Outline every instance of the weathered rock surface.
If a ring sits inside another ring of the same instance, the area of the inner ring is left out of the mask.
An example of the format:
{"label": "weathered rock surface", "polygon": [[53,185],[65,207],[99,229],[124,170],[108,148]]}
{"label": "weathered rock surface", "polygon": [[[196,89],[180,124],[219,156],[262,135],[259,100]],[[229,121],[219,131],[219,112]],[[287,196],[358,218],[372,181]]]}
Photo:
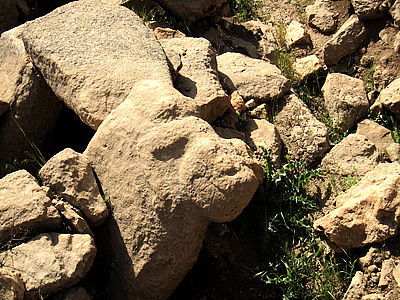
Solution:
{"label": "weathered rock surface", "polygon": [[390,8],[394,1],[392,0],[351,0],[352,4],[355,11],[355,12],[361,20],[370,19],[374,19],[382,17],[386,11]]}
{"label": "weathered rock surface", "polygon": [[400,219],[400,197],[399,193],[400,179],[400,164],[396,163],[382,163],[366,174],[359,183],[353,186],[343,194],[339,195],[336,199],[337,208],[333,210],[325,216],[315,221],[314,228],[319,231],[324,233],[331,242],[344,249],[361,247],[368,244],[380,242],[397,234],[398,227]]}
{"label": "weathered rock surface", "polygon": [[172,88],[160,82],[146,81],[134,86],[128,98],[116,109],[105,120],[89,144],[84,154],[90,159],[104,191],[109,196],[113,211],[113,217],[107,224],[104,235],[111,237],[107,240],[115,266],[111,273],[110,294],[119,299],[164,299],[168,297],[195,261],[200,250],[207,226],[210,221],[221,222],[231,220],[238,215],[247,204],[258,187],[258,175],[261,170],[249,153],[248,149],[242,141],[235,139],[222,139],[217,136],[209,124],[198,118],[194,117],[196,109],[188,99]]}
{"label": "weathered rock surface", "polygon": [[285,103],[283,107],[276,117],[275,121],[275,125],[285,146],[293,157],[307,162],[311,162],[322,156],[329,149],[328,136],[328,131],[326,126],[315,118],[307,107],[296,95],[292,94],[285,98]]}
{"label": "weathered rock surface", "polygon": [[385,88],[382,90],[377,100],[371,108],[372,111],[376,109],[378,107],[383,106],[385,107],[392,112],[400,116],[400,101],[399,97],[400,91],[400,77],[392,82]]}
{"label": "weathered rock surface", "polygon": [[396,53],[400,54],[400,33],[399,31],[396,35],[395,40],[393,45],[395,53]]}
{"label": "weathered rock surface", "polygon": [[356,124],[359,119],[363,117],[368,113],[369,103],[365,90],[364,83],[361,79],[354,78],[340,73],[330,73],[327,77],[322,89],[325,102],[325,106],[330,115],[340,130],[344,132]]}
{"label": "weathered rock surface", "polygon": [[229,107],[229,99],[219,82],[216,59],[216,52],[209,41],[203,38],[177,38],[162,40],[161,43],[168,57],[178,55],[181,59],[181,66],[178,70],[178,75],[174,82],[174,86],[184,95],[193,99],[199,110],[203,119],[209,122],[213,122],[218,118],[222,116]]}
{"label": "weathered rock surface", "polygon": [[253,98],[254,99],[261,102],[265,102],[283,95],[290,89],[290,81],[281,75],[281,71],[277,67],[270,63],[259,59],[254,59],[238,53],[225,53],[217,57],[218,69],[221,75],[221,82],[226,89],[231,93],[236,90],[245,100]]}
{"label": "weathered rock surface", "polygon": [[12,269],[2,267],[0,270],[0,293],[1,299],[8,300],[23,300],[24,298],[25,287],[20,277],[17,272]]}
{"label": "weathered rock surface", "polygon": [[286,30],[285,39],[287,47],[291,47],[295,45],[308,44],[311,42],[309,34],[306,31],[301,23],[297,21],[293,21],[287,26]]}
{"label": "weathered rock surface", "polygon": [[394,259],[390,258],[392,259],[387,259],[382,262],[381,274],[380,277],[378,285],[380,287],[384,287],[388,286],[391,280],[392,273],[395,267],[395,263]]}
{"label": "weathered rock surface", "polygon": [[376,167],[381,161],[381,156],[375,145],[363,135],[357,134],[350,134],[338,144],[334,146],[331,150],[321,161],[321,168],[331,174],[342,175],[355,175],[362,176]]}
{"label": "weathered rock surface", "polygon": [[333,65],[340,61],[344,57],[352,53],[357,50],[364,40],[367,34],[367,30],[363,23],[356,15],[352,15],[339,29],[325,44],[323,48],[324,60],[325,64],[329,65]]}
{"label": "weathered rock surface", "polygon": [[20,35],[25,29],[24,25],[1,34],[0,43],[0,97],[2,104],[0,104],[0,110],[4,113],[2,116],[2,126],[0,126],[0,166],[20,156],[25,151],[32,152],[33,150],[27,138],[38,146],[42,144],[47,134],[53,129],[62,105],[47,85],[33,65],[31,60],[25,50],[23,42],[20,38]]}
{"label": "weathered rock surface", "polygon": [[164,39],[179,38],[185,38],[186,36],[185,34],[178,30],[170,29],[171,28],[155,27],[153,31],[155,35],[158,40]]}
{"label": "weathered rock surface", "polygon": [[68,234],[50,233],[45,233],[37,236],[28,242],[20,245],[10,250],[0,254],[0,259],[6,267],[18,270],[25,285],[26,291],[26,297],[36,299],[41,296],[45,297],[50,294],[57,292],[73,285],[85,276],[92,264],[96,253],[96,249],[93,240],[89,235],[81,234],[72,235]]}
{"label": "weathered rock surface", "polygon": [[229,11],[229,6],[227,0],[159,0],[170,12],[180,18],[190,20],[202,18],[209,16],[220,15],[226,15]]}
{"label": "weathered rock surface", "polygon": [[44,185],[48,186],[53,193],[64,199],[75,207],[80,209],[91,224],[98,225],[105,221],[108,215],[108,209],[99,191],[89,160],[85,157],[71,149],[67,148],[52,157],[42,168],[39,173]]}
{"label": "weathered rock surface", "polygon": [[357,271],[352,280],[348,289],[345,294],[343,298],[343,300],[350,300],[361,299],[361,298],[364,294],[365,289],[367,282],[365,276],[361,271]]}
{"label": "weathered rock surface", "polygon": [[331,11],[326,2],[317,0],[314,4],[306,7],[306,12],[307,16],[308,24],[317,28],[322,32],[327,33],[332,32],[336,30],[337,24],[337,14]]}
{"label": "weathered rock surface", "polygon": [[240,114],[246,110],[246,106],[243,97],[236,91],[234,91],[230,96],[230,102],[233,108],[236,112]]}
{"label": "weathered rock surface", "polygon": [[96,129],[112,109],[116,107],[125,99],[134,83],[146,79],[155,79],[171,83],[170,75],[164,52],[153,34],[132,11],[126,8],[103,2],[83,1],[75,1],[59,8],[43,17],[28,23],[22,34],[22,38],[29,54],[46,81],[58,97],[79,116],[84,123]]}
{"label": "weathered rock surface", "polygon": [[51,204],[51,200],[46,196],[46,192],[39,186],[33,176],[24,170],[21,170],[7,175],[0,180],[0,243],[2,243],[25,236],[38,233],[42,230],[49,230],[57,228],[61,220],[57,210]]}
{"label": "weathered rock surface", "polygon": [[256,152],[260,153],[264,152],[259,148],[261,147],[269,151],[273,162],[277,165],[281,164],[280,163],[281,151],[281,144],[282,142],[278,133],[274,125],[270,123],[264,119],[247,119],[244,129],[247,144]]}
{"label": "weathered rock surface", "polygon": [[390,8],[389,12],[392,17],[394,20],[396,25],[399,26],[400,26],[400,0],[396,0],[392,7]]}
{"label": "weathered rock surface", "polygon": [[379,124],[371,120],[366,119],[361,122],[357,124],[357,133],[366,136],[370,141],[374,143],[377,148],[383,153],[388,155],[392,154],[390,152],[391,147],[394,143],[390,130]]}
{"label": "weathered rock surface", "polygon": [[93,233],[90,228],[86,221],[76,210],[73,206],[68,203],[61,200],[57,201],[58,200],[54,200],[53,203],[55,207],[56,207],[58,211],[64,218],[68,224],[72,229],[72,232],[76,233],[87,234],[91,235],[93,238]]}
{"label": "weathered rock surface", "polygon": [[324,65],[322,61],[315,55],[311,55],[305,57],[296,59],[296,60],[293,66],[294,68],[295,73],[302,79],[306,78],[308,76],[324,69]]}

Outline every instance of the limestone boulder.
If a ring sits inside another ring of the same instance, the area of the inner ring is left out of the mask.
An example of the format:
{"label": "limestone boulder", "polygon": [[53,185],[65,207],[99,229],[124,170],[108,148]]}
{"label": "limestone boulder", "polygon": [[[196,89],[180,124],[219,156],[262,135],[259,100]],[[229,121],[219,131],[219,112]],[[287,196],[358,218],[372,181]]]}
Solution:
{"label": "limestone boulder", "polygon": [[23,300],[24,298],[25,287],[18,273],[13,269],[1,267],[0,270],[0,294],[2,299],[9,300]]}
{"label": "limestone boulder", "polygon": [[369,107],[369,102],[365,90],[364,82],[360,79],[355,78],[339,73],[330,73],[327,77],[322,89],[323,95],[324,95],[325,107],[339,129],[344,132],[356,124],[359,119],[367,115]]}
{"label": "limestone boulder", "polygon": [[379,124],[371,120],[366,119],[361,122],[357,125],[357,133],[365,136],[383,153],[389,155],[391,154],[390,151],[393,146],[394,142],[390,130]]}
{"label": "limestone boulder", "polygon": [[283,108],[280,110],[275,119],[275,126],[286,148],[293,158],[308,162],[312,162],[321,157],[329,149],[328,136],[328,130],[326,126],[315,118],[311,112],[303,102],[295,95],[291,94],[284,99]]}
{"label": "limestone boulder", "polygon": [[296,59],[296,60],[293,66],[295,72],[300,79],[304,79],[308,76],[316,73],[323,70],[326,67],[320,59],[315,55],[311,55],[305,57]]}
{"label": "limestone boulder", "polygon": [[381,156],[375,145],[363,135],[357,134],[351,134],[331,149],[321,161],[321,168],[330,174],[341,175],[345,176],[348,175],[362,176],[376,167],[381,161]]}
{"label": "limestone boulder", "polygon": [[20,37],[21,33],[25,30],[25,26],[21,26],[9,31],[3,33],[0,38],[0,76],[1,80],[0,85],[0,113],[2,120],[2,126],[0,126],[0,165],[7,163],[22,155],[25,151],[29,152],[33,152],[30,142],[40,146],[54,127],[60,111],[62,107],[61,103],[47,85],[33,64],[25,49],[24,44]]}
{"label": "limestone boulder", "polygon": [[144,25],[138,16],[128,9],[124,7],[103,2],[85,1],[74,1],[55,10],[43,17],[28,23],[22,34],[22,38],[28,53],[48,84],[59,98],[80,117],[84,123],[96,129],[108,114],[126,98],[132,86],[136,82],[147,79],[155,79],[172,84],[167,62],[164,52],[151,30]]}
{"label": "limestone boulder", "polygon": [[392,17],[393,18],[396,25],[399,26],[400,26],[400,1],[398,0],[396,0],[393,5],[390,9],[389,12]]}
{"label": "limestone boulder", "polygon": [[394,0],[352,0],[351,2],[356,14],[361,20],[370,19],[374,19],[382,17],[386,11],[388,11],[392,4],[393,4]]}
{"label": "limestone boulder", "polygon": [[91,224],[98,225],[105,221],[108,215],[108,209],[101,195],[89,161],[87,158],[71,149],[67,148],[52,157],[42,168],[39,173],[42,180],[43,184],[49,187],[52,193],[63,199],[80,210]]}
{"label": "limestone boulder", "polygon": [[268,150],[273,162],[277,165],[281,164],[280,163],[282,142],[278,132],[273,124],[264,119],[248,119],[245,124],[244,129],[247,144],[256,152],[262,155],[263,151],[262,148]]}
{"label": "limestone boulder", "polygon": [[190,20],[203,18],[205,17],[219,15],[226,15],[229,11],[229,5],[227,0],[157,0],[173,14],[182,19]]}
{"label": "limestone boulder", "polygon": [[24,170],[21,170],[7,175],[0,180],[0,244],[16,239],[38,233],[44,230],[50,230],[58,228],[61,218],[56,209],[52,206],[51,201],[46,195],[46,192],[39,186],[34,177]]}
{"label": "limestone boulder", "polygon": [[306,7],[306,13],[309,26],[314,26],[322,32],[327,33],[335,31],[337,26],[337,14],[333,12],[328,5],[329,2],[318,0],[314,4]]}
{"label": "limestone boulder", "polygon": [[224,54],[217,56],[218,69],[221,75],[221,82],[226,89],[231,93],[236,90],[245,100],[254,99],[260,102],[265,102],[280,97],[290,89],[290,81],[282,75],[280,70],[274,65],[266,61],[251,58],[242,54],[236,53],[224,53]]}
{"label": "limestone boulder", "polygon": [[333,210],[325,216],[315,221],[314,228],[325,235],[331,242],[344,249],[362,247],[368,244],[381,242],[397,234],[400,218],[400,197],[399,193],[400,179],[400,164],[396,163],[381,163],[363,177],[360,182],[336,198],[336,202],[337,208]]}
{"label": "limestone boulder", "polygon": [[218,75],[216,57],[216,52],[209,41],[203,38],[175,38],[162,40],[161,43],[169,58],[172,54],[173,57],[179,56],[181,60],[180,68],[176,70],[179,74],[174,81],[174,86],[184,95],[193,99],[192,101],[197,105],[203,119],[209,122],[213,122],[218,118],[222,116],[228,108],[230,104],[229,99],[219,82]]}
{"label": "limestone boulder", "polygon": [[93,263],[96,253],[96,248],[93,240],[89,235],[83,234],[70,235],[72,234],[45,233],[37,236],[27,242],[0,254],[0,258],[4,266],[17,270],[20,274],[22,280],[25,285],[26,291],[25,297],[28,299],[39,299],[69,287],[75,284],[86,275]]}
{"label": "limestone boulder", "polygon": [[309,44],[311,42],[310,37],[301,23],[297,21],[293,21],[287,26],[286,30],[285,39],[287,47],[291,47],[295,45]]}
{"label": "limestone boulder", "polygon": [[109,195],[113,211],[112,219],[107,223],[104,235],[109,237],[103,247],[107,247],[111,254],[114,265],[111,271],[111,280],[108,287],[110,296],[120,299],[165,299],[170,295],[196,260],[209,222],[226,222],[236,217],[248,203],[258,187],[261,169],[252,157],[249,150],[242,141],[235,139],[222,139],[217,135],[209,124],[195,116],[196,109],[188,99],[172,88],[160,82],[146,81],[134,86],[128,98],[106,118],[89,144],[84,154],[91,161],[105,194]]}
{"label": "limestone boulder", "polygon": [[392,82],[385,88],[382,90],[376,102],[371,108],[371,110],[373,110],[378,106],[382,106],[386,108],[395,114],[400,116],[400,101],[399,97],[400,91],[400,77]]}
{"label": "limestone boulder", "polygon": [[324,62],[328,65],[333,65],[339,62],[343,58],[348,55],[356,51],[360,46],[366,37],[367,33],[367,30],[363,22],[356,15],[352,15],[339,29],[325,44],[323,48]]}

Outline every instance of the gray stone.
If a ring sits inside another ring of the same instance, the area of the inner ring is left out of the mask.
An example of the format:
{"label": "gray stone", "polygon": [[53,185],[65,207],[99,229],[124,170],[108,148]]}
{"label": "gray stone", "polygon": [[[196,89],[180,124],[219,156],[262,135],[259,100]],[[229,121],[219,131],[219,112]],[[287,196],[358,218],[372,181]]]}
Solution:
{"label": "gray stone", "polygon": [[335,31],[337,26],[337,14],[331,11],[326,1],[317,1],[313,5],[306,6],[306,15],[307,13],[308,24],[317,28],[322,32],[327,33]]}
{"label": "gray stone", "polygon": [[51,200],[46,196],[46,192],[39,186],[33,176],[24,170],[21,170],[7,175],[0,180],[0,243],[2,244],[8,241],[35,234],[44,230],[50,230],[58,228],[61,218],[57,211],[51,204]]}
{"label": "gray stone", "polygon": [[22,34],[22,38],[29,54],[35,65],[40,71],[46,81],[58,97],[79,116],[84,123],[96,129],[108,114],[124,100],[135,82],[147,79],[156,79],[172,84],[165,55],[160,45],[153,34],[132,11],[124,7],[103,2],[83,1],[74,1],[53,11],[45,16],[28,23]]}
{"label": "gray stone", "polygon": [[370,19],[374,19],[382,17],[386,11],[388,11],[392,4],[393,4],[394,0],[351,0],[355,12],[361,20]]}
{"label": "gray stone", "polygon": [[356,51],[360,46],[364,40],[367,34],[367,30],[363,23],[356,15],[352,15],[339,29],[325,44],[323,48],[324,62],[328,65],[333,65],[339,62],[343,58],[348,55]]}
{"label": "gray stone", "polygon": [[293,21],[287,26],[286,30],[285,39],[287,47],[291,47],[295,45],[300,45],[309,44],[311,41],[309,34],[306,31],[301,23],[297,21]]}

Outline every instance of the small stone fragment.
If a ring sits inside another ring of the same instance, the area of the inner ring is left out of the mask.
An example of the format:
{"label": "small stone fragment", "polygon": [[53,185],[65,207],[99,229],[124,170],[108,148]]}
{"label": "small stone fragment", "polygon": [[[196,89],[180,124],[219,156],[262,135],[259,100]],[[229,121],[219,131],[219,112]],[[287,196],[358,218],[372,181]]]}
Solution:
{"label": "small stone fragment", "polygon": [[254,99],[251,99],[245,103],[245,107],[248,108],[253,108],[257,106],[257,104]]}
{"label": "small stone fragment", "polygon": [[390,259],[384,260],[382,263],[381,273],[378,285],[380,287],[384,287],[388,286],[391,280],[392,273],[395,267],[395,263],[393,259],[392,258]]}
{"label": "small stone fragment", "polygon": [[315,55],[311,55],[309,56],[297,59],[296,60],[294,64],[294,70],[297,75],[302,79],[306,78],[308,76],[324,69],[324,65],[322,61]]}
{"label": "small stone fragment", "polygon": [[186,36],[185,34],[178,30],[176,30],[168,28],[156,27],[153,31],[155,35],[158,40],[164,39],[181,38],[185,38]]}
{"label": "small stone fragment", "polygon": [[340,28],[332,37],[331,39],[326,42],[323,48],[324,58],[325,64],[329,65],[333,65],[337,63],[344,57],[356,51],[364,40],[367,34],[366,28],[363,23],[356,15],[352,15]]}
{"label": "small stone fragment", "polygon": [[320,30],[321,32],[326,33],[332,32],[336,30],[337,24],[337,15],[330,10],[325,1],[321,1],[317,0],[314,4],[306,7],[306,12],[309,25],[314,26]]}
{"label": "small stone fragment", "polygon": [[373,111],[375,107],[378,106],[382,105],[388,109],[395,114],[400,116],[400,78],[398,78],[392,82],[385,88],[382,90],[377,100],[371,108]]}
{"label": "small stone fragment", "polygon": [[236,91],[234,91],[230,96],[230,101],[232,106],[237,113],[241,113],[246,110],[246,106],[243,97]]}
{"label": "small stone fragment", "polygon": [[285,38],[286,44],[289,48],[295,45],[308,44],[311,42],[309,34],[306,31],[301,23],[297,21],[292,21],[288,26],[286,29],[286,33]]}
{"label": "small stone fragment", "polygon": [[281,75],[281,71],[274,65],[266,61],[251,58],[239,53],[224,53],[224,54],[217,56],[218,67],[221,77],[221,84],[231,93],[236,90],[245,100],[254,99],[258,102],[266,102],[280,97],[290,89],[290,83],[288,79]]}
{"label": "small stone fragment", "polygon": [[360,79],[355,78],[339,73],[330,73],[327,77],[322,89],[326,108],[333,120],[343,133],[346,131],[357,123],[357,121],[363,117],[365,117],[368,112],[369,106],[369,102],[365,91],[364,82]]}
{"label": "small stone fragment", "polygon": [[400,266],[398,263],[393,269],[392,274],[398,286],[399,288],[400,286]]}
{"label": "small stone fragment", "polygon": [[89,161],[87,158],[71,149],[67,148],[52,157],[42,168],[39,173],[44,185],[48,186],[53,193],[64,199],[75,207],[80,209],[91,224],[96,225],[100,225],[108,216],[108,209],[101,195]]}
{"label": "small stone fragment", "polygon": [[65,218],[68,223],[76,232],[77,233],[84,233],[88,234],[93,237],[93,233],[85,220],[78,214],[73,207],[73,206],[66,202],[59,200],[61,201],[56,201],[55,206],[61,215]]}

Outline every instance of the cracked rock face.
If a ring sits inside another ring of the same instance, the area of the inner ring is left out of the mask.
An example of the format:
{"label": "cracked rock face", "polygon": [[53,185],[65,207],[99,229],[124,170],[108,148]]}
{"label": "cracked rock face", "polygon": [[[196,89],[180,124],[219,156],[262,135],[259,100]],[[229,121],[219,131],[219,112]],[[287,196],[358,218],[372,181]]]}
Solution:
{"label": "cracked rock face", "polygon": [[[167,85],[154,81],[146,81],[134,87],[129,97],[115,110],[109,116],[101,126],[83,154],[91,161],[105,194],[109,196],[113,211],[113,216],[107,223],[105,235],[110,236],[109,244],[115,266],[112,272],[111,293],[123,299],[164,299],[169,296],[196,260],[209,222],[226,222],[236,217],[249,202],[259,183],[260,168],[253,159],[249,150],[242,141],[236,139],[226,140],[219,137],[209,124],[195,116],[196,108],[186,98]],[[151,100],[147,105],[142,102]]]}

